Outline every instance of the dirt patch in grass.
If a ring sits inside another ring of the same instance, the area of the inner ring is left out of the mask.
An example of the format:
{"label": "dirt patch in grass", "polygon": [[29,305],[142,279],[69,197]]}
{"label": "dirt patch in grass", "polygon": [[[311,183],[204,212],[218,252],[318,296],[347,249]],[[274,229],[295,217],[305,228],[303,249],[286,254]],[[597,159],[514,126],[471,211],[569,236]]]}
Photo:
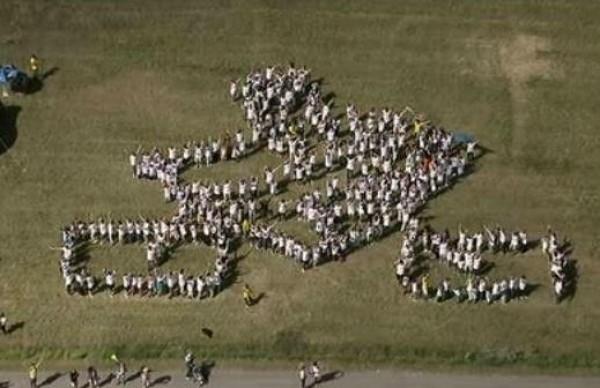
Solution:
{"label": "dirt patch in grass", "polygon": [[501,66],[503,72],[510,82],[512,87],[520,87],[532,77],[550,77],[552,73],[552,63],[547,59],[540,56],[541,53],[550,49],[550,42],[546,39],[538,36],[528,35],[519,35],[512,41],[501,44],[499,49]]}
{"label": "dirt patch in grass", "polygon": [[503,76],[507,79],[512,100],[513,122],[512,141],[508,148],[509,153],[518,155],[522,154],[527,133],[527,121],[530,108],[530,98],[528,82],[534,79],[550,79],[558,76],[560,72],[555,64],[542,54],[550,50],[550,41],[539,36],[519,34],[511,41],[500,44],[499,49],[500,66]]}

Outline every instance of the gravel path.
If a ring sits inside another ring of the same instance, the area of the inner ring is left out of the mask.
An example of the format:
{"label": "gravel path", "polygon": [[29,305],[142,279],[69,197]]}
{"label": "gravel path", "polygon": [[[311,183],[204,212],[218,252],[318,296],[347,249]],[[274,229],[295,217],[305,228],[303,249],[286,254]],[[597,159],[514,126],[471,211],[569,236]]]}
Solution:
{"label": "gravel path", "polygon": [[[393,371],[380,371],[340,372],[324,373],[326,380],[318,385],[327,388],[361,388],[365,387],[380,388],[392,387],[429,388],[437,387],[452,388],[491,388],[508,387],[531,388],[547,388],[560,387],[579,388],[600,387],[600,377],[568,377],[540,376],[470,375]],[[220,370],[216,367],[211,373],[209,383],[206,387],[233,388],[299,388],[295,372],[246,370]],[[185,380],[180,370],[171,372],[153,371],[152,376],[154,388],[167,387],[184,388],[198,386]],[[0,388],[30,388],[26,373],[6,372],[0,371]],[[44,372],[40,374],[38,387],[69,387],[68,375]],[[142,388],[141,382],[138,376],[131,375],[126,386]],[[81,371],[80,388],[88,388],[83,383],[85,373]],[[104,381],[104,387],[115,386],[114,382]],[[101,373],[102,380],[106,377],[106,373]]]}

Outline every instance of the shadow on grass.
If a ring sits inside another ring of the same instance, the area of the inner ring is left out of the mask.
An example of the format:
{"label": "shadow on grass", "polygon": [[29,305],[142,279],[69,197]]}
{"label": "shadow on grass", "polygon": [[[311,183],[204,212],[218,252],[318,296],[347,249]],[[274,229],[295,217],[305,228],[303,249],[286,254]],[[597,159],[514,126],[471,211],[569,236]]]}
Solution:
{"label": "shadow on grass", "polygon": [[8,334],[11,334],[16,331],[23,328],[25,326],[25,322],[24,321],[20,321],[11,325],[8,329]]}
{"label": "shadow on grass", "polygon": [[15,144],[18,137],[17,123],[17,119],[21,109],[19,106],[8,106],[4,107],[0,105],[0,156],[7,151]]}
{"label": "shadow on grass", "polygon": [[536,240],[531,240],[527,242],[527,244],[525,252],[526,252],[537,249],[537,248],[541,246],[541,240],[539,239],[534,239]]}
{"label": "shadow on grass", "polygon": [[577,286],[579,278],[579,273],[577,264],[577,260],[569,260],[567,265],[565,269],[565,278],[568,279],[565,286],[566,290],[563,296],[556,301],[559,303],[566,300],[573,300],[577,292]]}
{"label": "shadow on grass", "polygon": [[46,79],[55,74],[60,70],[58,67],[53,67],[43,74],[38,78],[30,78],[26,86],[22,91],[24,94],[29,95],[34,94],[40,92],[44,88]]}
{"label": "shadow on grass", "polygon": [[329,92],[323,98],[323,102],[326,104],[330,104],[328,103],[332,101],[336,98],[336,94],[333,92]]}
{"label": "shadow on grass", "polygon": [[483,265],[477,273],[477,275],[482,276],[488,274],[492,269],[496,267],[496,265],[494,262],[490,261],[485,261]]}
{"label": "shadow on grass", "polygon": [[249,305],[250,306],[254,306],[258,304],[266,295],[264,292],[262,292],[258,294],[257,297],[254,298]]}
{"label": "shadow on grass", "polygon": [[80,269],[86,267],[87,263],[91,258],[90,253],[92,249],[90,241],[84,241],[77,245],[74,250],[74,254],[75,260],[73,260],[73,265]]}
{"label": "shadow on grass", "polygon": [[527,285],[524,295],[524,297],[528,297],[537,290],[540,286],[540,284],[536,283],[531,283]]}

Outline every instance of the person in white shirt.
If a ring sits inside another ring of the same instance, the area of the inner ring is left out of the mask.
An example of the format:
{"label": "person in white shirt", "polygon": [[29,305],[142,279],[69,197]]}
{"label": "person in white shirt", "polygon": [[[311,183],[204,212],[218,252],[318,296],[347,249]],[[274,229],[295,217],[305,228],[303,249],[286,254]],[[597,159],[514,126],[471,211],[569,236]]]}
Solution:
{"label": "person in white shirt", "polygon": [[0,315],[0,331],[5,335],[9,334],[8,320],[4,312],[1,312]]}
{"label": "person in white shirt", "polygon": [[234,102],[238,97],[238,91],[237,80],[231,80],[230,82],[229,93],[230,97]]}

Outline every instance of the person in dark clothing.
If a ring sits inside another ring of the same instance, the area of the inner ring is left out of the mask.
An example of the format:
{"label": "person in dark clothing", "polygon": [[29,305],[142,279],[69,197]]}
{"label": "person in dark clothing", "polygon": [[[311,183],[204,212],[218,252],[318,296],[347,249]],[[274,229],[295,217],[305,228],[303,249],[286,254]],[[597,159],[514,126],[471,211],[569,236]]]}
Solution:
{"label": "person in dark clothing", "polygon": [[98,373],[96,369],[92,366],[89,366],[87,371],[88,373],[88,380],[89,388],[97,388],[98,386]]}
{"label": "person in dark clothing", "polygon": [[79,374],[77,370],[75,369],[74,369],[69,373],[69,377],[70,383],[71,388],[78,388],[78,384]]}

